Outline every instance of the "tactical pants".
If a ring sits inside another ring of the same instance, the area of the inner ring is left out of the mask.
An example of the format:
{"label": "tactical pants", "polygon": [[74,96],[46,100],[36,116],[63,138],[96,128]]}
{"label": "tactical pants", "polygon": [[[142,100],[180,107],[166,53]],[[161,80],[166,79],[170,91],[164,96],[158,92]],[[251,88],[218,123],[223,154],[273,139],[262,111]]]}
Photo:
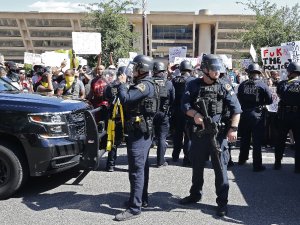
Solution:
{"label": "tactical pants", "polygon": [[130,192],[129,205],[129,210],[135,214],[140,212],[141,210],[142,201],[148,201],[148,190],[149,170],[148,157],[149,151],[152,141],[152,137],[148,135],[145,135],[140,132],[129,132],[127,139],[127,149],[129,169]]}
{"label": "tactical pants", "polygon": [[179,113],[178,111],[173,115],[174,117],[173,123],[174,127],[173,146],[172,158],[176,160],[178,159],[182,148],[183,148],[184,157],[184,161],[185,160],[189,161],[189,151],[191,142],[190,141],[188,137],[186,129],[185,130],[186,120],[184,114],[180,111]]}
{"label": "tactical pants", "polygon": [[192,132],[191,141],[190,158],[192,166],[192,185],[190,189],[190,195],[196,197],[202,196],[202,189],[204,182],[203,175],[205,164],[209,155],[211,156],[211,161],[215,174],[215,185],[217,197],[216,201],[219,206],[227,205],[228,200],[228,196],[229,186],[227,172],[227,167],[229,159],[228,146],[227,141],[223,135],[217,138],[217,140],[221,147],[222,153],[216,153],[213,149],[209,136],[204,135],[200,138],[193,133]]}
{"label": "tactical pants", "polygon": [[167,146],[166,141],[169,130],[169,117],[167,116],[163,113],[159,113],[154,117],[153,121],[154,127],[154,133],[157,143],[157,164],[158,166],[164,164],[165,162],[165,158],[164,158]]}
{"label": "tactical pants", "polygon": [[254,111],[246,111],[241,114],[240,126],[240,130],[239,128],[241,138],[240,145],[240,150],[239,161],[244,161],[248,160],[251,138],[252,136],[253,148],[253,167],[256,168],[262,166],[262,155],[261,150],[262,142],[264,134],[264,124],[263,115],[262,113],[258,113]]}
{"label": "tactical pants", "polygon": [[287,113],[280,119],[278,121],[280,129],[279,130],[279,135],[277,143],[275,149],[275,160],[279,160],[280,161],[282,159],[285,147],[286,138],[289,131],[291,129],[293,133],[295,142],[295,168],[296,170],[300,170],[300,119],[299,112],[295,113]]}

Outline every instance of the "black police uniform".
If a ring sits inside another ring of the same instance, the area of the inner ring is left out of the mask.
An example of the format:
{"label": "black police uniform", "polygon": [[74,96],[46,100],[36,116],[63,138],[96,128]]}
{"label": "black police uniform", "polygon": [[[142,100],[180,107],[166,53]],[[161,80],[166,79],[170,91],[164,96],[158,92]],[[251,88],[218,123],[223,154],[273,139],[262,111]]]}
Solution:
{"label": "black police uniform", "polygon": [[170,126],[169,123],[169,111],[170,105],[172,105],[174,101],[175,97],[175,90],[171,81],[167,80],[163,72],[162,72],[153,76],[153,80],[158,84],[159,88],[159,90],[160,104],[158,113],[155,116],[153,120],[154,128],[154,132],[157,144],[157,165],[158,167],[167,164],[164,158],[167,146],[166,140],[168,135]]}
{"label": "black police uniform", "polygon": [[195,79],[195,78],[191,76],[189,72],[184,72],[179,76],[175,77],[172,81],[173,85],[175,89],[175,98],[174,102],[172,106],[172,122],[174,127],[173,140],[173,148],[172,157],[173,161],[177,161],[179,158],[180,153],[182,148],[183,148],[184,157],[183,161],[183,165],[188,165],[190,164],[189,155],[190,141],[186,130],[186,124],[185,115],[182,111],[180,106],[181,104],[181,100],[185,90],[186,86],[190,81]]}
{"label": "black police uniform", "polygon": [[250,79],[243,82],[239,85],[238,92],[238,97],[243,111],[240,122],[239,129],[241,139],[240,142],[240,146],[239,165],[243,164],[248,160],[251,138],[253,143],[253,170],[258,172],[263,170],[266,168],[262,164],[262,157],[261,148],[264,135],[264,115],[263,106],[268,105],[272,103],[272,96],[270,91],[267,85],[263,81],[256,77]]}
{"label": "black police uniform", "polygon": [[130,86],[128,90],[125,84],[120,84],[118,91],[118,96],[120,99],[122,105],[125,106],[125,131],[128,135],[127,140],[127,149],[129,168],[130,192],[129,205],[127,210],[134,215],[140,214],[141,210],[142,202],[148,202],[148,186],[149,172],[148,155],[150,147],[152,143],[152,132],[153,126],[152,122],[154,115],[157,110],[158,101],[157,90],[154,83],[148,75],[145,78],[138,80],[136,84],[131,86]]}
{"label": "black police uniform", "polygon": [[[209,155],[211,156],[211,160],[215,173],[215,182],[217,198],[216,201],[220,208],[227,206],[228,198],[228,193],[229,187],[227,173],[227,166],[229,158],[227,138],[226,138],[228,130],[224,130],[221,126],[217,135],[217,141],[221,149],[221,153],[216,153],[211,143],[210,137],[206,135],[199,137],[194,129],[198,126],[192,125],[191,140],[190,156],[192,167],[192,185],[190,189],[190,198],[187,203],[200,200],[202,196],[202,189],[204,181],[203,175],[205,164]],[[201,98],[205,99],[205,104],[209,115],[215,123],[220,123],[223,112],[223,106],[225,103],[232,115],[241,113],[241,107],[235,94],[230,85],[219,79],[213,84],[207,84],[204,82],[204,78],[197,78],[196,80],[190,81],[183,96],[181,106],[184,113],[192,109],[197,111],[202,114],[196,106],[197,99]]]}
{"label": "black police uniform", "polygon": [[[281,160],[283,156],[287,134],[291,128],[293,133],[295,142],[295,172],[300,174],[300,82],[297,77],[296,77],[289,80],[285,80],[280,82],[277,87],[277,93],[280,99],[279,104],[278,112],[277,114],[278,118],[278,122],[280,129],[278,129],[279,134],[278,135],[278,140],[275,149],[275,169],[281,169]],[[300,75],[300,70],[298,71],[299,75]],[[300,69],[300,63],[299,66]]]}

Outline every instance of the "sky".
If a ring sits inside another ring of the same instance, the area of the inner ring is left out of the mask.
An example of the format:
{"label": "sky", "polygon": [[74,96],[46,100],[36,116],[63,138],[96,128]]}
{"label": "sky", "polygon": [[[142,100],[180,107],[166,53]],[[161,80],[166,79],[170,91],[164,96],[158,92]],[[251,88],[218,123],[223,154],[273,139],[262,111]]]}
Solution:
{"label": "sky", "polygon": [[[206,9],[210,10],[212,14],[252,14],[252,11],[246,10],[244,6],[240,4],[236,4],[237,1],[243,2],[247,2],[249,0],[147,0],[147,11],[183,11],[196,12],[201,9]],[[79,5],[94,3],[98,0],[41,0],[11,0],[13,1],[5,4],[1,3],[0,11],[17,11],[17,12],[21,11],[26,12],[30,11],[49,12],[74,12],[83,11],[83,8]],[[299,0],[291,0],[287,1],[277,0],[269,0],[270,2],[275,3],[279,6],[284,6],[288,3],[290,7],[300,2]],[[141,2],[144,0],[137,0],[137,2]],[[5,0],[0,0],[1,2]]]}

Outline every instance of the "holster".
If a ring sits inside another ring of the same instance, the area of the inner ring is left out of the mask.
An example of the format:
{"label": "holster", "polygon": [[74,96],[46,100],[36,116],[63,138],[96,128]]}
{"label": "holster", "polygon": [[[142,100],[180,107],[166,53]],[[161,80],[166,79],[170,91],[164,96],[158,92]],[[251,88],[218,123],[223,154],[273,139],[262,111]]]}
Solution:
{"label": "holster", "polygon": [[[125,123],[126,127],[126,131],[129,133],[131,132],[140,131],[141,133],[150,135],[150,129],[152,133],[152,120],[151,123],[151,128],[149,123],[147,119],[146,121],[145,118],[141,115],[139,116],[133,117],[126,121]],[[148,122],[149,124],[148,126]]]}

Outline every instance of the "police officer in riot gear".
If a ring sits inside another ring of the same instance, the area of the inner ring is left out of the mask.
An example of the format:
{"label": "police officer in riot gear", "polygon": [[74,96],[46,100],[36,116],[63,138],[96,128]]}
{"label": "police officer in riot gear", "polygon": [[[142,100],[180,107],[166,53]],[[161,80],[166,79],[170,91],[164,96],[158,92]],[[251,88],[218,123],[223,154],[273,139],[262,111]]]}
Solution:
{"label": "police officer in riot gear", "polygon": [[181,75],[173,78],[172,82],[175,89],[175,98],[174,103],[172,107],[172,122],[174,126],[173,143],[173,147],[172,158],[174,162],[178,161],[181,150],[183,148],[184,157],[183,160],[183,166],[190,166],[189,154],[190,142],[187,132],[185,128],[186,124],[185,116],[180,107],[182,97],[184,93],[187,83],[194,79],[191,75],[192,69],[192,64],[188,61],[185,60],[180,63],[179,68]]}
{"label": "police officer in riot gear", "polygon": [[277,112],[279,127],[280,127],[279,131],[278,141],[275,148],[275,160],[274,169],[278,170],[281,169],[281,162],[285,146],[285,143],[288,131],[291,129],[293,133],[295,142],[295,173],[300,173],[300,83],[299,79],[300,73],[300,62],[291,62],[287,68],[288,76],[287,74],[288,80],[280,81],[277,87],[277,93],[280,99],[279,104],[278,112]]}
{"label": "police officer in riot gear", "polygon": [[130,191],[130,197],[127,209],[121,213],[116,215],[115,219],[118,221],[128,220],[136,217],[140,215],[142,206],[146,207],[148,204],[148,183],[149,173],[148,154],[152,141],[153,123],[152,125],[153,118],[158,109],[158,89],[152,79],[150,78],[149,73],[153,67],[153,61],[150,57],[143,55],[137,55],[133,60],[134,67],[133,70],[133,79],[134,85],[130,85],[129,90],[126,85],[126,77],[124,74],[119,76],[120,85],[118,89],[118,96],[120,99],[122,105],[125,106],[125,131],[128,135],[127,140],[127,149],[129,169]]}
{"label": "police officer in riot gear", "polygon": [[158,84],[159,88],[159,92],[160,104],[158,113],[155,116],[153,121],[154,127],[154,132],[157,144],[157,167],[166,166],[169,164],[165,160],[164,156],[166,151],[167,145],[166,141],[169,130],[169,111],[170,105],[172,105],[175,98],[175,90],[171,81],[167,80],[166,73],[165,74],[166,69],[163,62],[154,62],[153,67],[153,78],[154,82]]}
{"label": "police officer in riot gear", "polygon": [[245,164],[248,159],[250,144],[252,137],[253,147],[253,172],[259,172],[265,170],[265,166],[262,165],[262,157],[261,148],[264,132],[264,115],[263,106],[267,105],[272,104],[272,96],[270,91],[268,87],[260,78],[261,73],[260,66],[255,63],[249,65],[247,71],[249,78],[250,79],[243,82],[239,85],[238,92],[238,98],[240,102],[243,112],[241,115],[240,128],[240,134],[241,138],[240,145],[239,165]]}
{"label": "police officer in riot gear", "polygon": [[[182,99],[182,109],[185,115],[191,120],[193,125],[190,127],[191,133],[191,141],[190,156],[192,167],[192,185],[190,191],[190,195],[180,200],[180,204],[186,204],[198,202],[202,196],[202,189],[204,181],[203,175],[205,163],[209,154],[211,156],[211,160],[215,173],[215,182],[217,198],[216,201],[218,206],[217,211],[217,216],[223,216],[227,214],[228,191],[229,187],[227,173],[227,165],[229,157],[227,141],[232,142],[236,141],[237,135],[237,128],[241,112],[241,108],[237,98],[231,86],[219,79],[221,66],[220,61],[216,55],[209,55],[210,58],[202,65],[204,76],[191,81],[188,84]],[[214,129],[215,135],[211,137],[211,130],[207,130],[210,126],[204,121],[211,121],[210,124],[216,126],[219,122],[223,113],[223,104],[227,105],[232,115],[230,128],[226,130],[222,127],[218,125],[218,129]],[[204,117],[206,111],[210,119]],[[200,102],[204,103],[199,105]],[[203,108],[205,107],[207,111]]]}

